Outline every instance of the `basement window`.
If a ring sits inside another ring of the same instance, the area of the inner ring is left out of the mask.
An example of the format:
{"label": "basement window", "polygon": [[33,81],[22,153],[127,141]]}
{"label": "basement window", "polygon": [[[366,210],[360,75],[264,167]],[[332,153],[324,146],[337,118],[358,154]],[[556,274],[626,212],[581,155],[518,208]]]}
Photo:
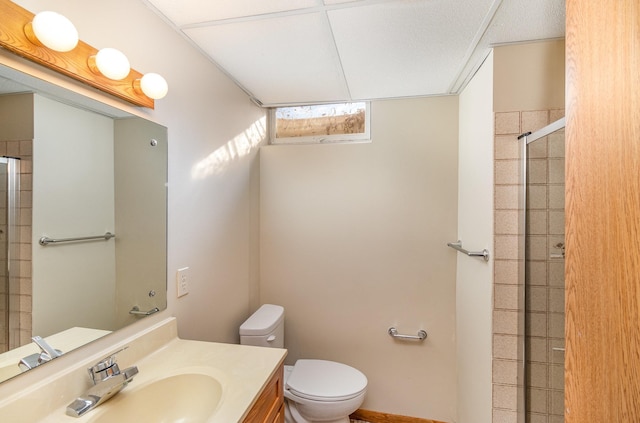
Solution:
{"label": "basement window", "polygon": [[341,103],[310,105],[290,107],[279,107],[271,110],[271,144],[331,143],[350,142],[370,142],[370,123],[369,102],[353,102],[351,103]]}

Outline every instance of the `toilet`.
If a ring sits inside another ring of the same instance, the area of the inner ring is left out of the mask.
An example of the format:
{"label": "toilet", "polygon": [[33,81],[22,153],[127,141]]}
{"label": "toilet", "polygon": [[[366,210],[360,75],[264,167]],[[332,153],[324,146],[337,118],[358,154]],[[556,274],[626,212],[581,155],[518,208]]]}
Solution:
{"label": "toilet", "polygon": [[[300,359],[292,366],[284,366],[285,423],[312,423],[316,422],[335,423],[349,423],[349,415],[358,409],[363,403],[368,381],[366,376],[358,370],[345,364],[332,361],[312,359]],[[267,347],[284,348],[284,308],[278,305],[264,304],[240,326],[241,344]]]}

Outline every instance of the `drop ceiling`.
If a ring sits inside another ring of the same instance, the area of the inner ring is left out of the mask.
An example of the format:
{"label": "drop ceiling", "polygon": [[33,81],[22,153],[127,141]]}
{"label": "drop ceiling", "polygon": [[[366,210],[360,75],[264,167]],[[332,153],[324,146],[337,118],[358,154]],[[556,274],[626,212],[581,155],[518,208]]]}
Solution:
{"label": "drop ceiling", "polygon": [[219,67],[258,102],[266,106],[456,94],[462,90],[494,45],[565,37],[565,0],[268,0],[143,0]]}

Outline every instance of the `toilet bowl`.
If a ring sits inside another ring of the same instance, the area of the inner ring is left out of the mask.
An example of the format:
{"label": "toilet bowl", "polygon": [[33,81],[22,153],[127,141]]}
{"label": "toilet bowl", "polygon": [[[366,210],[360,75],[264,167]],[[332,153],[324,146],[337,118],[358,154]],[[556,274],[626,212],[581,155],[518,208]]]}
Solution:
{"label": "toilet bowl", "polygon": [[[312,423],[316,422],[333,423],[348,423],[350,414],[357,410],[363,403],[368,382],[366,376],[358,370],[345,364],[326,360],[300,359],[292,366],[284,366],[285,423]],[[241,344],[281,348],[284,348],[284,308],[276,305],[266,304],[261,307],[240,326]]]}

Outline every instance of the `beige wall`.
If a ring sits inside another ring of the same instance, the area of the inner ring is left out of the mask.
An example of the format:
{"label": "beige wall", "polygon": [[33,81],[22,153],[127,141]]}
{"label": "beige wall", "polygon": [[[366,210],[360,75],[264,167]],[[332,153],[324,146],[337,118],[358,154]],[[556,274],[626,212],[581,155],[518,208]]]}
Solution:
{"label": "beige wall", "polygon": [[564,109],[565,89],[565,43],[563,39],[559,40],[500,46],[494,49],[494,112],[506,112],[518,110]]}
{"label": "beige wall", "polygon": [[[456,253],[445,245],[456,238],[458,102],[457,96],[372,102],[372,143],[340,145],[271,146],[261,149],[261,302],[284,305],[286,312],[285,346],[289,349],[288,363],[300,358],[318,358],[341,361],[362,370],[369,378],[369,390],[362,408],[450,422],[456,417],[455,273]],[[394,341],[386,332],[393,325],[402,333],[415,334],[424,328],[430,335],[424,343]]]}
{"label": "beige wall", "polygon": [[458,393],[458,423],[490,422],[491,418],[492,345],[491,340],[493,284],[493,177],[492,167],[493,159],[493,54],[491,54],[460,96],[459,122],[458,193],[458,237],[466,249],[479,251],[486,248],[491,253],[489,262],[457,254],[456,321]]}

